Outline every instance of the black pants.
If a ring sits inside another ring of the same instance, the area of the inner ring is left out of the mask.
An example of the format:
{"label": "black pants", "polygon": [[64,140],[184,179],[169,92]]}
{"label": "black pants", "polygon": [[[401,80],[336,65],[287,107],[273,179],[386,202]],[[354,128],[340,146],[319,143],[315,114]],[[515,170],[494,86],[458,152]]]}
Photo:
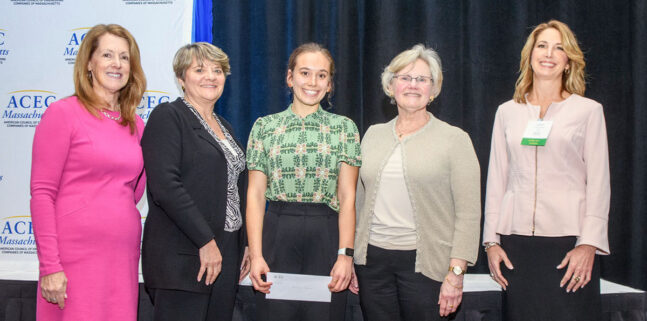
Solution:
{"label": "black pants", "polygon": [[365,321],[415,321],[440,320],[438,300],[441,283],[415,272],[415,264],[416,250],[407,251],[387,250],[368,244],[366,265],[354,265],[359,284],[360,303]]}
{"label": "black pants", "polygon": [[594,262],[591,281],[582,289],[570,293],[566,292],[566,284],[563,289],[559,287],[560,281],[568,268],[556,269],[568,251],[572,250],[576,242],[576,237],[545,237],[512,235],[508,236],[501,235],[501,245],[514,267],[513,271],[508,269],[501,263],[502,274],[509,282],[508,290],[503,292],[503,303],[504,319],[512,321],[520,320],[529,321],[537,320],[566,321],[590,321],[601,320],[600,273],[597,255]]}
{"label": "black pants", "polygon": [[[338,214],[324,204],[277,202],[270,202],[264,218],[262,242],[263,256],[272,272],[318,275],[329,275],[336,260],[339,241],[338,220]],[[347,290],[337,293],[332,293],[331,303],[265,299],[265,294],[256,292],[257,321],[273,320],[280,321],[343,321],[345,316]]]}
{"label": "black pants", "polygon": [[[160,321],[231,321],[236,297],[240,268],[238,263],[239,255],[238,235],[239,231],[227,234],[225,244],[218,244],[223,258],[221,271],[212,287],[210,293],[200,293],[169,289],[147,289],[153,303],[153,321]],[[195,275],[188,276],[194,281],[199,271],[195,271]]]}

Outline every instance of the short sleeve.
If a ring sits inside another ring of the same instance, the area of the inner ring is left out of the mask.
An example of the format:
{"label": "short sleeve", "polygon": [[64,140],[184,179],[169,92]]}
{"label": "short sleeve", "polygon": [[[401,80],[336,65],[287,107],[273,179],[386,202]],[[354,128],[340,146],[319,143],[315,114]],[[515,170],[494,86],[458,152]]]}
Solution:
{"label": "short sleeve", "polygon": [[267,155],[264,149],[264,123],[263,118],[258,118],[254,124],[251,131],[248,141],[247,148],[247,154],[246,158],[248,170],[257,170],[262,172],[268,175],[267,170]]}
{"label": "short sleeve", "polygon": [[341,124],[340,140],[338,161],[347,163],[349,165],[357,167],[361,167],[361,155],[360,138],[358,130],[354,122],[349,119],[344,117],[344,118]]}

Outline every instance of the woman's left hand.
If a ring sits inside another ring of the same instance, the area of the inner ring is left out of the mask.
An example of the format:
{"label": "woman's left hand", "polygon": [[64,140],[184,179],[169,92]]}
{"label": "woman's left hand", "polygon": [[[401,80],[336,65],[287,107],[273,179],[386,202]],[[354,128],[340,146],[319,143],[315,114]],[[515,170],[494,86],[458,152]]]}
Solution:
{"label": "woman's left hand", "polygon": [[455,312],[462,301],[463,287],[463,283],[464,275],[457,276],[453,272],[449,272],[445,278],[441,286],[440,291],[438,303],[440,305],[439,309],[439,313],[441,317],[447,316]]}
{"label": "woman's left hand", "polygon": [[332,280],[329,284],[328,287],[331,292],[339,292],[345,290],[348,286],[350,282],[351,278],[352,270],[352,257],[339,254],[337,260],[331,271],[330,276],[332,276]]}
{"label": "woman's left hand", "polygon": [[577,289],[582,288],[591,280],[592,270],[594,260],[596,251],[596,247],[589,245],[581,244],[576,247],[567,253],[565,257],[557,267],[557,269],[561,269],[567,266],[568,267],[564,276],[560,282],[560,287],[563,287],[568,282],[566,292],[577,291]]}
{"label": "woman's left hand", "polygon": [[249,249],[246,245],[240,269],[239,283],[240,282],[249,274],[251,267],[250,259],[249,254]]}

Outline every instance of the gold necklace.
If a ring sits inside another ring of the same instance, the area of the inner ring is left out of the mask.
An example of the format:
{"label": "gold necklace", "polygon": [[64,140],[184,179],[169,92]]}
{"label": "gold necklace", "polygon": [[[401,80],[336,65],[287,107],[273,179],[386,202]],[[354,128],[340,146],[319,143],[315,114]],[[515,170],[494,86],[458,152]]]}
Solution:
{"label": "gold necklace", "polygon": [[424,125],[428,123],[429,119],[429,118],[428,114],[425,115],[426,119],[426,120],[422,125],[415,128],[413,130],[407,131],[406,132],[399,128],[401,123],[396,122],[395,130],[397,135],[399,139],[403,137],[402,136],[406,134],[410,134],[415,132],[421,128],[425,126]]}

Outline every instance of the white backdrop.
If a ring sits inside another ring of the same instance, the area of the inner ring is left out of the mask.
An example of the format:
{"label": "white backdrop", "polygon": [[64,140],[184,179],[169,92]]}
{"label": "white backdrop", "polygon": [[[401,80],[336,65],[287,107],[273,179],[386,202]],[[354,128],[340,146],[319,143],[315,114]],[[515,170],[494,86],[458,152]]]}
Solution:
{"label": "white backdrop", "polygon": [[[138,109],[138,113],[146,121],[152,108],[161,102],[173,100],[180,94],[172,70],[172,58],[176,50],[182,45],[190,42],[193,0],[2,0],[0,4],[0,279],[38,280],[38,267],[29,206],[29,187],[32,143],[34,130],[47,106],[57,100],[73,94],[74,88],[72,76],[75,55],[86,32],[94,25],[114,23],[122,25],[132,33],[140,48],[143,68],[147,79],[147,90]],[[147,210],[145,202],[141,202],[142,223]]]}

